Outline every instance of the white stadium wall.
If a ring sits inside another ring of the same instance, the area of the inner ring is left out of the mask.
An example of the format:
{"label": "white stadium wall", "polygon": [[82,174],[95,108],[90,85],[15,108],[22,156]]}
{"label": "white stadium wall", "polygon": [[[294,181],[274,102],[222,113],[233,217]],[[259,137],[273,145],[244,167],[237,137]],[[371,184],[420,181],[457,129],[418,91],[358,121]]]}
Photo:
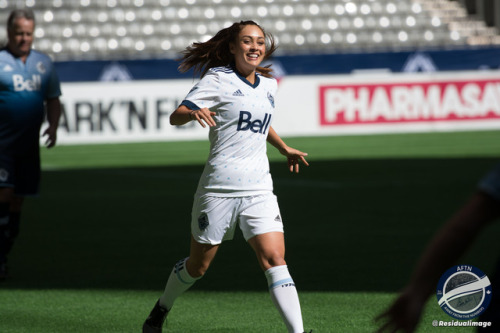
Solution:
{"label": "white stadium wall", "polygon": [[[303,136],[442,131],[500,129],[500,71],[440,72],[414,74],[365,72],[347,75],[301,76],[286,76],[280,80],[273,126],[281,136]],[[64,108],[58,138],[60,144],[190,140],[205,139],[208,131],[193,123],[180,127],[170,126],[168,119],[170,114],[182,100],[196,81],[189,79],[114,82],[62,83],[63,94],[61,98]]]}

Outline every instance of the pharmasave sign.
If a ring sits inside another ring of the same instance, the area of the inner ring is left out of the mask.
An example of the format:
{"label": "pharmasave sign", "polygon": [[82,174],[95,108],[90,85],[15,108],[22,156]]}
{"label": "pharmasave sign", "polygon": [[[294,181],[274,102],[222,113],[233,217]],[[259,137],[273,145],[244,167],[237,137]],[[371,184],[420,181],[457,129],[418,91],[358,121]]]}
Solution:
{"label": "pharmasave sign", "polygon": [[498,78],[484,79],[475,78],[458,80],[440,79],[419,80],[414,82],[389,82],[321,85],[319,89],[320,125],[323,127],[362,124],[379,124],[402,123],[479,121],[500,120],[500,74]]}

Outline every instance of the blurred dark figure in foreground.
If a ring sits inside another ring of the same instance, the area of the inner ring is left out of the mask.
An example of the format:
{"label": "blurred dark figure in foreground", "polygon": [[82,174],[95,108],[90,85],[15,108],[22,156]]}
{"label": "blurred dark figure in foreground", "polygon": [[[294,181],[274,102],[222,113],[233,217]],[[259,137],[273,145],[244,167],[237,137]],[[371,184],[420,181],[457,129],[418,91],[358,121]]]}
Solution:
{"label": "blurred dark figure in foreground", "polygon": [[[378,332],[402,332],[409,333],[415,331],[421,318],[422,311],[430,295],[434,293],[440,277],[445,271],[455,264],[458,259],[465,253],[476,237],[486,226],[500,217],[500,162],[479,183],[476,191],[469,199],[443,226],[437,233],[424,251],[408,283],[399,296],[387,310],[377,317],[375,321],[382,321],[383,323]],[[488,308],[478,320],[485,322],[492,322],[491,326],[484,328],[477,328],[481,331],[500,332],[500,294],[493,296]],[[491,280],[492,288],[500,285],[500,262],[498,262]]]}

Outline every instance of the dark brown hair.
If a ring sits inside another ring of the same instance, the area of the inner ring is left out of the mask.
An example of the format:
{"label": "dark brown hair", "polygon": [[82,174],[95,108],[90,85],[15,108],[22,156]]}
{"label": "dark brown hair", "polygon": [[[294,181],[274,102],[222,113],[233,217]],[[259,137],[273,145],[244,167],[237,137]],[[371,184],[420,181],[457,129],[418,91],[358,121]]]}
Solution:
{"label": "dark brown hair", "polygon": [[[226,66],[234,61],[234,57],[230,52],[230,43],[234,43],[237,39],[240,32],[246,25],[254,25],[260,28],[264,34],[266,41],[266,51],[264,60],[270,57],[277,47],[275,43],[274,38],[271,34],[266,33],[263,28],[253,21],[243,21],[234,23],[230,26],[221,30],[209,40],[205,42],[196,42],[186,48],[182,53],[183,56],[179,59],[181,62],[179,66],[179,71],[186,72],[192,68],[195,74],[201,73],[202,78],[210,68],[221,66]],[[265,67],[257,67],[257,72],[267,77],[272,77],[270,65]]]}

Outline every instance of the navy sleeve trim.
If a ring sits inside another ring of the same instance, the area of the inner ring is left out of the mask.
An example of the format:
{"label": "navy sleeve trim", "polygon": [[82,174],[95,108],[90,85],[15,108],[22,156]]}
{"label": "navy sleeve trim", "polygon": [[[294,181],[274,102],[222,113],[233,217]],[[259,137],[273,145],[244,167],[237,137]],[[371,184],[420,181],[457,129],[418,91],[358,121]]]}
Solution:
{"label": "navy sleeve trim", "polygon": [[183,105],[187,107],[191,110],[198,110],[201,108],[199,107],[194,103],[188,100],[183,100],[180,105]]}

